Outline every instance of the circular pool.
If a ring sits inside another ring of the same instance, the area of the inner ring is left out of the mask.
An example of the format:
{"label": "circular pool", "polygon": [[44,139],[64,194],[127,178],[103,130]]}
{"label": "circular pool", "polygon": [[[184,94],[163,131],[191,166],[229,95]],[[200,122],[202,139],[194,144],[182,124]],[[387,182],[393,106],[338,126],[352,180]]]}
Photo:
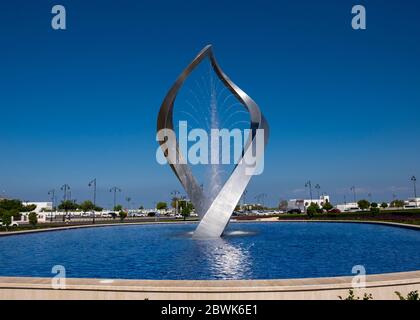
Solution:
{"label": "circular pool", "polygon": [[254,223],[230,223],[223,238],[214,240],[193,240],[190,233],[196,228],[196,224],[168,224],[126,225],[95,228],[85,228],[0,237],[0,276],[19,276],[52,277],[52,268],[58,264],[65,267],[67,277],[83,278],[153,279],[198,280],[237,279],[274,279],[328,277],[352,275],[353,266],[362,265],[368,274],[398,272],[420,270],[420,230],[409,229],[375,224],[350,223],[286,222],[278,223]]}

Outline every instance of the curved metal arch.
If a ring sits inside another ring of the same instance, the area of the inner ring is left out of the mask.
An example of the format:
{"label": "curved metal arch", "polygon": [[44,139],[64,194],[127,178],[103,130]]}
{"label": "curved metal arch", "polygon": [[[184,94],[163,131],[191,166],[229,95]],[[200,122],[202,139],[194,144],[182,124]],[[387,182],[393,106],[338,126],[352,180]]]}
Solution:
{"label": "curved metal arch", "polygon": [[[231,215],[251,177],[241,177],[244,173],[238,167],[240,160],[233,170],[231,176],[225,184],[217,197],[210,202],[206,197],[193,175],[189,166],[185,163],[170,163],[170,166],[181,183],[194,205],[201,221],[194,235],[197,237],[216,237],[220,236],[228,223]],[[185,81],[195,68],[207,57],[210,59],[211,65],[218,77],[231,92],[247,110],[250,114],[250,134],[242,153],[242,159],[256,138],[257,129],[264,129],[264,139],[265,145],[268,141],[269,131],[268,124],[261,112],[257,104],[224,73],[216,61],[211,45],[206,45],[179,76],[167,94],[163,101],[158,115],[157,124],[157,130],[174,130],[173,121],[173,113],[174,103],[178,93]],[[184,158],[176,143],[176,153],[177,159],[184,159]],[[222,193],[230,192],[232,196],[227,198]],[[165,142],[159,141],[161,147]],[[231,187],[237,185],[236,189]],[[235,175],[235,179],[231,178]]]}

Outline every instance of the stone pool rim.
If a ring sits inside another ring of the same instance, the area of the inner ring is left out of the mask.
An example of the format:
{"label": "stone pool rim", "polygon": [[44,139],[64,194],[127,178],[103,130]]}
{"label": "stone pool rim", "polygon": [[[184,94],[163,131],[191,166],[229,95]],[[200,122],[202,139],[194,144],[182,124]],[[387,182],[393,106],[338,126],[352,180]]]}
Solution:
{"label": "stone pool rim", "polygon": [[67,278],[65,289],[52,289],[51,278],[31,277],[0,277],[0,300],[11,299],[49,300],[53,299],[94,299],[98,300],[113,299],[136,299],[177,300],[213,300],[278,299],[306,300],[310,299],[321,300],[326,299],[330,300],[336,299],[340,296],[347,297],[349,289],[354,289],[356,295],[363,296],[364,293],[373,294],[374,299],[399,299],[394,291],[398,291],[405,295],[411,291],[420,290],[420,271],[366,275],[366,288],[352,288],[352,277],[332,277],[288,279],[250,280],[139,280],[84,278]]}

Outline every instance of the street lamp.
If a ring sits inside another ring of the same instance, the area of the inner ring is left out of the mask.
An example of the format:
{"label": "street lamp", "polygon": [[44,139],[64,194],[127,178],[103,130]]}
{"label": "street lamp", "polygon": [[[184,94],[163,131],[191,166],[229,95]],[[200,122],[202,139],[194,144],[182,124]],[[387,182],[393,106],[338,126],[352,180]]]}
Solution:
{"label": "street lamp", "polygon": [[317,191],[318,200],[319,198],[320,200],[320,196],[319,192],[320,188],[321,188],[319,184],[315,184],[317,185],[314,187]]}
{"label": "street lamp", "polygon": [[64,191],[64,195],[63,198],[65,202],[67,199],[67,194],[70,189],[70,186],[68,184],[64,184],[61,188],[62,191]]}
{"label": "street lamp", "polygon": [[113,200],[114,202],[114,206],[113,210],[115,210],[116,204],[116,194],[117,192],[121,192],[121,189],[115,186],[111,188],[110,187],[110,192],[113,192],[114,194]]}
{"label": "street lamp", "polygon": [[353,191],[354,201],[354,203],[358,202],[356,200],[356,190],[355,186],[353,186],[349,189],[352,191]]}
{"label": "street lamp", "polygon": [[93,224],[95,224],[95,217],[96,201],[96,190],[97,182],[96,178],[89,182],[88,186],[91,187],[93,186],[93,206],[94,204],[93,213]]}
{"label": "street lamp", "polygon": [[126,199],[125,199],[127,202],[128,206],[128,210],[132,209],[131,208],[130,201],[131,203],[131,197],[126,197]]}
{"label": "street lamp", "polygon": [[50,218],[51,224],[53,221],[53,214],[52,216],[54,207],[55,193],[55,189],[53,189],[49,191],[48,194],[49,195],[51,195],[52,204],[52,208]]}
{"label": "street lamp", "polygon": [[263,210],[265,207],[265,199],[267,198],[267,194],[265,193],[264,193],[260,196],[262,196],[262,202]]}
{"label": "street lamp", "polygon": [[244,208],[246,204],[246,196],[248,192],[247,189],[245,189],[242,196],[242,208]]}
{"label": "street lamp", "polygon": [[312,194],[312,184],[310,180],[309,181],[305,183],[305,187],[309,187],[310,195],[310,197],[311,203],[313,199]]}
{"label": "street lamp", "polygon": [[417,205],[417,201],[416,186],[416,178],[414,175],[411,177],[411,181],[413,182],[414,193],[414,197]]}
{"label": "street lamp", "polygon": [[171,192],[171,196],[175,199],[175,207],[176,211],[175,213],[177,216],[178,212],[178,196],[180,193],[179,191],[175,190]]}
{"label": "street lamp", "polygon": [[265,205],[264,200],[267,196],[267,194],[266,193],[263,193],[256,195],[255,198],[257,202],[257,204],[259,204],[262,206],[263,210]]}

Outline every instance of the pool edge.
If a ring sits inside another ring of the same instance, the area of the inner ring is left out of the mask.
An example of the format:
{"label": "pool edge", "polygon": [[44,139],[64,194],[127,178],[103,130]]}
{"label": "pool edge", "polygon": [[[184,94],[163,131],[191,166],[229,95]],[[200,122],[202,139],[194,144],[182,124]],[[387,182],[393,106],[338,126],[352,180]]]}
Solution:
{"label": "pool edge", "polygon": [[[29,299],[34,300],[67,299],[95,299],[99,300],[112,299],[147,299],[170,300],[191,299],[195,300],[232,299],[328,299],[336,299],[340,296],[347,297],[349,289],[353,289],[353,277],[336,277],[264,280],[152,280],[90,279],[70,278],[66,279],[65,289],[53,289],[52,284],[53,278],[17,277],[0,277],[0,299]],[[366,288],[355,288],[355,294],[361,296],[365,293],[372,294],[374,299],[399,299],[394,291],[398,291],[405,295],[411,291],[420,290],[420,271],[366,275]]]}

